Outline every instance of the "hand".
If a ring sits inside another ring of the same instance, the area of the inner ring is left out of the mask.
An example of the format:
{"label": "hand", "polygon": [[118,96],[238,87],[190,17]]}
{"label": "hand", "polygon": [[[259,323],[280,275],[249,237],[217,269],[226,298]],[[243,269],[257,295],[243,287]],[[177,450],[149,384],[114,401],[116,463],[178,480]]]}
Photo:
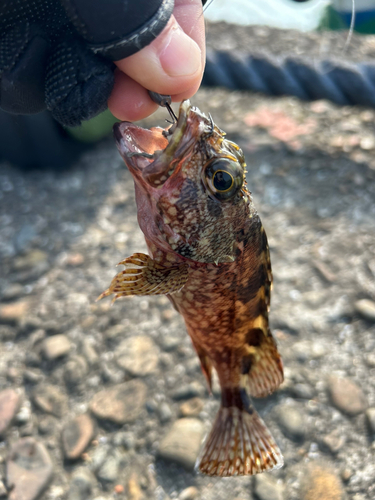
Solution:
{"label": "hand", "polygon": [[[175,100],[190,96],[197,90],[202,76],[204,61],[204,44],[202,7],[199,0],[140,0],[133,2],[126,0],[30,0],[0,0],[0,107],[7,112],[18,114],[34,114],[47,108],[60,123],[70,126],[77,125],[103,111],[107,106],[108,98],[111,109],[118,118],[136,120],[151,114],[157,108],[146,92],[146,88],[159,93],[173,94]],[[113,72],[116,67],[112,61],[117,61],[116,78]]]}
{"label": "hand", "polygon": [[205,46],[204,23],[201,0],[175,0],[175,6],[172,17],[160,35],[148,46],[131,56],[116,62],[115,82],[113,90],[108,102],[109,108],[114,115],[121,120],[134,121],[147,117],[157,109],[157,105],[150,99],[147,90],[151,90],[162,94],[172,95],[172,101],[179,101],[191,97],[198,90],[203,74],[205,62]]}

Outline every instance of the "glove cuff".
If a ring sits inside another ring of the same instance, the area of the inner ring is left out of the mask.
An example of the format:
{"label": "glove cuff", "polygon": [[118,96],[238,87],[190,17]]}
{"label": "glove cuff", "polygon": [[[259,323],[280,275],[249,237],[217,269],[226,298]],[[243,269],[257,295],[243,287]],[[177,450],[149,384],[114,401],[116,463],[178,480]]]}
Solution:
{"label": "glove cuff", "polygon": [[[103,11],[103,19],[101,25],[97,18],[90,17],[90,9],[88,9],[86,0],[61,0],[70,18],[76,29],[85,40],[87,45],[94,53],[102,56],[112,61],[116,61],[132,55],[151,43],[161,32],[167,24],[172,14],[174,6],[174,0],[160,0],[147,3],[148,7],[136,15],[136,8],[127,12],[122,9],[122,2],[118,1],[107,5],[107,11]],[[159,7],[150,15],[147,11],[160,1]],[[107,33],[112,31],[113,35],[113,40],[106,40]],[[126,26],[136,26],[130,33],[126,33]],[[110,17],[113,21],[108,20],[108,14],[109,5],[112,12]],[[102,25],[106,27],[105,31],[101,30]]]}

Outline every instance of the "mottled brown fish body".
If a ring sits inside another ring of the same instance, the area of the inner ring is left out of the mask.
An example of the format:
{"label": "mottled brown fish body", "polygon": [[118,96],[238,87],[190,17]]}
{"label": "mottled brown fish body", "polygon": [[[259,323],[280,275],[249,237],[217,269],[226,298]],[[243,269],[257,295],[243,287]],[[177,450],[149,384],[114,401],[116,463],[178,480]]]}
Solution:
{"label": "mottled brown fish body", "polygon": [[178,123],[172,127],[169,139],[167,132],[144,131],[131,124],[122,124],[116,134],[119,149],[135,180],[139,223],[145,235],[150,255],[135,254],[122,262],[127,268],[114,278],[109,289],[100,296],[115,294],[115,298],[130,295],[166,294],[183,317],[210,388],[212,367],[217,371],[222,392],[221,405],[215,422],[198,461],[199,470],[205,474],[224,476],[253,474],[280,467],[283,462],[280,451],[270,433],[250,402],[250,396],[262,397],[274,391],[283,380],[282,362],[268,325],[272,276],[267,239],[246,187],[244,158],[238,146],[224,139],[224,133],[214,125],[213,121],[185,102],[181,105]]}

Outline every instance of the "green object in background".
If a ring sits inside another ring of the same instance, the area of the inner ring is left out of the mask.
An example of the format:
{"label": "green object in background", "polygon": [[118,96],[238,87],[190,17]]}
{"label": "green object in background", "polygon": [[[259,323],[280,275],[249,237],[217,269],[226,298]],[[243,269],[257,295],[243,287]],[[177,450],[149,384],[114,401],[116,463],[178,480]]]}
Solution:
{"label": "green object in background", "polygon": [[113,124],[118,121],[111,113],[108,109],[107,110],[93,118],[87,121],[83,122],[80,126],[76,127],[67,127],[66,129],[68,134],[72,137],[78,141],[88,143],[95,142],[109,135],[112,131]]}
{"label": "green object in background", "polygon": [[319,24],[318,29],[323,31],[334,30],[343,30],[348,29],[348,27],[342,18],[331,6],[327,6]]}
{"label": "green object in background", "polygon": [[[331,6],[327,6],[318,27],[318,30],[349,30],[351,19],[351,12],[340,12],[336,10]],[[358,6],[355,13],[354,31],[361,34],[375,34],[375,10],[363,11],[359,11]]]}

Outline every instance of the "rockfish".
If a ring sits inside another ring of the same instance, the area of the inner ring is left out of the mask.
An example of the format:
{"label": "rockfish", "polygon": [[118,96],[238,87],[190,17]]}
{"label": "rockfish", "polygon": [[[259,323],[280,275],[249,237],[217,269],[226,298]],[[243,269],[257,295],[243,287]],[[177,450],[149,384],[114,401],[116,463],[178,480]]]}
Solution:
{"label": "rockfish", "polygon": [[113,279],[111,285],[99,298],[114,294],[114,300],[122,296],[166,294],[176,309],[183,317],[194,347],[200,359],[202,370],[211,389],[212,366],[216,369],[221,387],[221,405],[211,432],[198,459],[199,471],[214,476],[249,475],[281,467],[283,459],[277,444],[251,403],[250,396],[263,397],[273,392],[283,381],[282,362],[268,324],[272,277],[267,237],[246,186],[244,157],[240,147],[225,138],[225,133],[187,100],[180,105],[178,120],[166,130],[157,127],[147,130],[127,122],[115,124],[114,131],[117,146],[134,179],[139,224],[145,236],[149,254],[136,253],[121,262],[126,268]]}

